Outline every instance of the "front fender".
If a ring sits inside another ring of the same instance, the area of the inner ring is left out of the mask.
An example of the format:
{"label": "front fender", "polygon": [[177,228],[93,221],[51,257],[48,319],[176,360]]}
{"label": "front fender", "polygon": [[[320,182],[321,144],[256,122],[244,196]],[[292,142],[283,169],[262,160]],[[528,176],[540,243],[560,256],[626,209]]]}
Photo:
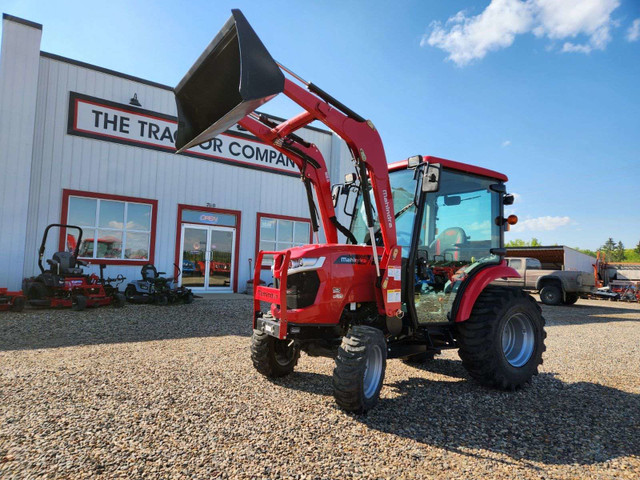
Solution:
{"label": "front fender", "polygon": [[466,288],[463,290],[458,309],[455,316],[455,322],[460,322],[468,320],[477,299],[486,286],[495,280],[501,278],[519,278],[520,276],[516,270],[503,264],[485,268],[473,276]]}

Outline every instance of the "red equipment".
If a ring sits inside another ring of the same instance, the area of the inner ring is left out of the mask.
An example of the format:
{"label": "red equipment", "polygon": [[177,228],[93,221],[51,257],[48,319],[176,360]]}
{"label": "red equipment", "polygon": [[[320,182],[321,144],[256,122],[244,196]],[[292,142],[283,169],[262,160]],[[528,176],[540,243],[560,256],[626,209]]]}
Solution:
{"label": "red equipment", "polygon": [[6,288],[0,288],[0,311],[6,311],[8,310],[16,312],[20,312],[24,309],[26,298],[21,291],[10,291]]}
{"label": "red equipment", "polygon": [[[101,306],[112,304],[117,307],[122,307],[126,301],[124,295],[118,292],[117,287],[112,286],[110,280],[115,280],[120,282],[125,279],[104,279],[94,274],[85,275],[80,267],[89,265],[88,263],[78,259],[78,251],[82,242],[82,230],[79,226],[56,224],[46,226],[39,251],[38,265],[42,274],[35,277],[23,279],[23,291],[27,293],[28,303],[33,306],[46,307],[71,307],[75,310],[83,310],[87,307]],[[48,232],[53,227],[78,230],[78,236],[73,252],[57,252],[47,262],[50,268],[45,270],[42,261],[44,256]],[[103,267],[101,265],[101,276]]]}
{"label": "red equipment", "polygon": [[[284,376],[293,371],[301,350],[311,355],[335,356],[334,395],[339,405],[348,411],[363,412],[375,406],[382,386],[387,358],[402,358],[408,361],[426,358],[445,348],[459,348],[466,369],[481,383],[511,390],[524,385],[537,371],[544,348],[544,320],[532,298],[523,292],[487,286],[496,278],[520,276],[504,264],[503,232],[507,223],[502,206],[513,202],[504,185],[507,176],[492,171],[433,157],[416,156],[388,166],[382,143],[375,126],[315,85],[275,62],[239,10],[233,10],[232,16],[175,89],[178,117],[176,144],[179,153],[211,139],[236,123],[291,159],[299,167],[308,198],[313,231],[317,232],[319,212],[327,243],[296,247],[280,252],[260,252],[255,263],[252,359],[257,370],[268,376]],[[353,156],[356,172],[332,189],[326,165],[319,149],[294,133],[314,121],[321,121],[344,139]],[[304,109],[302,113],[279,124],[254,110],[281,92]],[[352,217],[349,229],[338,221],[335,210],[340,196],[355,191],[358,195],[354,210],[344,212]],[[264,255],[273,255],[274,288],[259,285]],[[441,285],[433,287],[435,271],[444,277]],[[283,70],[306,88],[284,77]],[[349,244],[337,243],[340,232]],[[263,301],[272,305],[263,310]]]}

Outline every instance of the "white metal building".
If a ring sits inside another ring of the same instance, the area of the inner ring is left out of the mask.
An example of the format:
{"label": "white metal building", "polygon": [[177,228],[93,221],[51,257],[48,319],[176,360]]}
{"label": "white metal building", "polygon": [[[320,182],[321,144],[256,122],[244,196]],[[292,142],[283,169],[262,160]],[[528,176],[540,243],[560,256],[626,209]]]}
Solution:
{"label": "white metal building", "polygon": [[[180,281],[201,291],[244,291],[258,248],[275,249],[311,242],[309,215],[305,193],[293,162],[237,127],[182,156],[173,154],[176,108],[171,87],[40,51],[42,25],[4,14],[0,61],[0,286],[19,289],[23,277],[38,274],[37,253],[44,228],[51,223],[79,224],[85,232],[80,245],[81,255],[93,264],[84,271],[98,273],[98,264],[107,263],[107,275],[124,274],[129,280],[140,278],[141,264],[154,263],[159,270],[172,274],[176,263],[184,270]],[[344,142],[331,132],[308,127],[299,134],[319,147],[327,162],[332,182],[339,182],[350,169],[350,154]],[[75,230],[62,233],[52,229],[44,258],[50,258],[55,251],[73,248],[77,241]]]}

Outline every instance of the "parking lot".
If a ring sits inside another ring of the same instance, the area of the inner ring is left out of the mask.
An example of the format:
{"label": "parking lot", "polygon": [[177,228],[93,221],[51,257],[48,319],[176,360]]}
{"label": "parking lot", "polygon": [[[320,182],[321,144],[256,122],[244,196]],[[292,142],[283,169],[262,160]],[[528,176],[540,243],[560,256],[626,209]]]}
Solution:
{"label": "parking lot", "polygon": [[81,312],[42,310],[0,314],[0,478],[10,478],[316,478],[561,478],[636,479],[640,477],[640,304],[581,300],[573,307],[542,307],[547,323],[547,349],[541,371],[528,388],[510,394],[481,387],[469,379],[455,352],[449,351],[421,367],[408,366],[396,359],[389,362],[379,407],[363,416],[347,415],[336,407],[331,394],[332,359],[302,357],[294,375],[271,382],[254,371],[249,356],[251,303],[248,297],[223,300],[201,299],[192,304],[163,307],[126,305],[123,309],[103,308]]}

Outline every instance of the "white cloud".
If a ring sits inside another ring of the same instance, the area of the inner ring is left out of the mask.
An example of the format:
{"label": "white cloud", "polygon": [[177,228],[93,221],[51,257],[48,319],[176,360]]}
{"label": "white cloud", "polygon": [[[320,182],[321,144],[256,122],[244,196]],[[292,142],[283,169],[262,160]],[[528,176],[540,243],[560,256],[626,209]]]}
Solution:
{"label": "white cloud", "polygon": [[509,47],[518,35],[531,32],[538,37],[553,40],[575,39],[581,35],[586,43],[565,42],[561,51],[588,53],[595,49],[603,50],[611,39],[610,30],[614,23],[610,15],[620,4],[620,0],[492,0],[483,12],[475,16],[468,16],[466,11],[461,11],[447,20],[444,27],[440,21],[431,23],[431,33],[423,35],[420,46],[430,45],[448,52],[448,59],[462,67],[474,60],[483,58],[488,52]]}
{"label": "white cloud", "polygon": [[538,231],[549,231],[554,230],[560,227],[568,225],[572,223],[571,217],[566,216],[544,216],[519,221],[518,223],[511,228],[511,232]]}
{"label": "white cloud", "polygon": [[501,146],[503,147],[507,147],[511,145],[511,141],[510,140],[506,140],[502,142]]}
{"label": "white cloud", "polygon": [[626,38],[629,42],[634,42],[640,39],[640,18],[638,18],[633,21],[632,25],[628,28]]}

